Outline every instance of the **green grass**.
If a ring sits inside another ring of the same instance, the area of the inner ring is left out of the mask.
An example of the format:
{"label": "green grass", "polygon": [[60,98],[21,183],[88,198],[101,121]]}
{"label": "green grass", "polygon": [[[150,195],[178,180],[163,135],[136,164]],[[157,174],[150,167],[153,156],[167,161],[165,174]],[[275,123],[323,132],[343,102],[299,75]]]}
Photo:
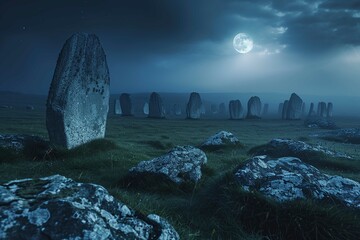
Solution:
{"label": "green grass", "polygon": [[[296,233],[298,238],[317,239],[353,239],[354,234],[359,235],[359,215],[357,211],[350,211],[339,206],[321,202],[299,201],[286,204],[278,204],[255,193],[244,193],[234,182],[229,173],[250,157],[248,150],[266,143],[273,138],[291,138],[325,146],[332,150],[344,152],[354,156],[356,160],[329,159],[319,156],[311,158],[308,163],[315,165],[325,172],[339,175],[360,181],[360,153],[355,145],[328,142],[324,140],[311,138],[309,134],[316,130],[305,128],[302,121],[256,120],[231,121],[227,120],[205,120],[189,121],[182,119],[154,119],[127,117],[109,117],[105,139],[97,140],[71,150],[52,148],[44,158],[33,159],[23,154],[16,154],[0,148],[0,183],[15,179],[44,177],[55,174],[60,174],[80,182],[90,182],[100,184],[109,190],[115,197],[144,214],[155,213],[165,218],[176,228],[182,239],[262,239],[262,236],[267,236],[271,239],[294,239],[290,232]],[[135,179],[128,179],[127,170],[143,160],[148,160],[164,154],[176,145],[189,145],[198,146],[210,136],[215,134],[221,130],[229,131],[239,138],[242,145],[221,149],[211,149],[205,150],[209,162],[203,169],[203,177],[199,183],[178,186],[151,176]],[[45,124],[45,114],[40,111],[0,110],[0,133],[18,133],[38,135],[48,139]],[[345,127],[360,127],[357,120],[345,119],[343,122]],[[342,122],[337,122],[340,127]]]}

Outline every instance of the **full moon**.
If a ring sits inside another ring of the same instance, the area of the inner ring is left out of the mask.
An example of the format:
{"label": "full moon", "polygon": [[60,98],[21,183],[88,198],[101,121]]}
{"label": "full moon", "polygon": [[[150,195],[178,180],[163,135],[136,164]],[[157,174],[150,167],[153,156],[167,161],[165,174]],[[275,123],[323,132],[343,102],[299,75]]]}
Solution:
{"label": "full moon", "polygon": [[243,54],[247,53],[251,51],[253,47],[253,42],[252,40],[247,34],[243,33],[239,33],[234,37],[233,42],[233,46],[236,51]]}

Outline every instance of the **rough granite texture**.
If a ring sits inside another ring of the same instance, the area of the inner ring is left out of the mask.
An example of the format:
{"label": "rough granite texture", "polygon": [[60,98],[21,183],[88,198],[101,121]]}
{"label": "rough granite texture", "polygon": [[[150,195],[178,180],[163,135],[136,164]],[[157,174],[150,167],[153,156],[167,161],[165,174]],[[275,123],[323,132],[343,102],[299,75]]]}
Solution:
{"label": "rough granite texture", "polygon": [[142,161],[136,166],[130,169],[128,173],[133,174],[146,173],[157,174],[165,176],[170,180],[177,184],[180,184],[186,182],[195,182],[199,181],[202,175],[201,168],[202,165],[207,163],[207,158],[204,152],[201,150],[192,146],[176,146],[166,154],[162,156],[152,159],[153,160]]}
{"label": "rough granite texture", "polygon": [[240,142],[237,137],[236,137],[230,132],[225,131],[221,131],[216,134],[210,137],[205,141],[201,144],[201,147],[213,146],[217,146],[234,145],[239,144]]}
{"label": "rough granite texture", "polygon": [[251,119],[260,119],[261,117],[261,109],[262,105],[259,97],[257,96],[253,96],[249,99],[248,103],[248,107],[247,116],[246,118]]}
{"label": "rough granite texture", "polygon": [[187,118],[192,119],[198,119],[201,117],[202,111],[201,109],[203,104],[199,93],[195,92],[190,93],[190,97],[186,107],[186,112]]}
{"label": "rough granite texture", "polygon": [[47,101],[46,120],[46,124],[49,135],[50,142],[57,145],[70,149],[92,140],[104,137],[107,118],[107,114],[109,109],[109,82],[110,84],[109,72],[104,51],[97,36],[93,34],[81,33],[76,33],[67,40],[62,49],[58,58],[55,71],[50,88]]}
{"label": "rough granite texture", "polygon": [[321,199],[328,198],[335,199],[350,207],[360,208],[360,183],[340,176],[323,174],[316,168],[301,161],[300,159],[292,157],[274,158],[269,158],[265,155],[261,156],[255,156],[242,166],[235,172],[235,177],[245,191],[251,191],[255,190],[277,201],[281,202],[298,199]]}
{"label": "rough granite texture", "polygon": [[86,183],[78,183],[68,178],[58,175],[37,179],[25,179],[12,181],[5,184],[0,185],[0,239],[92,239],[96,240],[101,239],[150,239],[173,240],[179,239],[179,236],[172,226],[165,220],[154,214],[146,216],[136,212],[110,195],[104,187],[98,185]]}

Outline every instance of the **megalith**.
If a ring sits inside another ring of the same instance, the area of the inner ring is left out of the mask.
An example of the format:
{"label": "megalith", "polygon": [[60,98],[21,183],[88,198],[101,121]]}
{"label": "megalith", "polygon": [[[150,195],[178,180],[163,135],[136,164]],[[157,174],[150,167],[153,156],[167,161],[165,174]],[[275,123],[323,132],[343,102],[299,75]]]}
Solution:
{"label": "megalith", "polygon": [[286,119],[289,120],[296,120],[301,119],[302,113],[303,102],[301,98],[295,93],[292,93],[288,103],[288,105],[286,113]]}
{"label": "megalith", "polygon": [[261,102],[259,97],[257,96],[253,96],[249,99],[248,103],[248,107],[247,116],[248,119],[260,119],[261,109]]}
{"label": "megalith", "polygon": [[186,111],[187,118],[192,119],[199,119],[202,113],[202,101],[200,97],[200,94],[196,92],[192,92],[190,95],[190,96],[189,100],[187,104]]}
{"label": "megalith", "polygon": [[241,119],[243,114],[243,108],[241,103],[240,100],[231,100],[229,103],[229,109],[230,119],[234,119],[233,120],[237,119]]}
{"label": "megalith", "polygon": [[107,114],[109,109],[109,86],[110,80],[108,67],[105,53],[97,36],[93,34],[81,33],[76,33],[69,38],[65,43],[59,55],[50,88],[47,101],[46,120],[46,124],[49,135],[50,143],[70,149],[92,140],[104,137],[107,118]]}
{"label": "megalith", "polygon": [[132,114],[132,104],[130,96],[130,94],[126,93],[122,93],[120,96],[120,103],[122,112],[122,116],[131,116]]}
{"label": "megalith", "polygon": [[159,94],[155,92],[154,92],[150,95],[149,106],[149,112],[148,117],[151,118],[165,118],[165,108],[164,108],[162,100]]}
{"label": "megalith", "polygon": [[332,102],[328,102],[327,107],[327,116],[328,118],[333,116],[333,103]]}

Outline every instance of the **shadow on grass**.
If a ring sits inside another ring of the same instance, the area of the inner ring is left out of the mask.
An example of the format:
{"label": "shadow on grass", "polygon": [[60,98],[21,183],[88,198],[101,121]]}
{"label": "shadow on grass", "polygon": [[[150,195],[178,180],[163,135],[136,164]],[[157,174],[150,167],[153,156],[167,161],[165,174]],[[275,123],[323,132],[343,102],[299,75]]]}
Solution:
{"label": "shadow on grass", "polygon": [[[301,200],[279,203],[267,198],[256,192],[245,192],[241,188],[235,181],[232,173],[228,173],[210,185],[199,194],[188,215],[189,218],[200,218],[194,221],[202,231],[212,233],[208,238],[217,239],[233,239],[236,234],[247,233],[264,236],[267,239],[357,239],[360,233],[360,211],[357,209],[352,209],[345,207],[339,203],[326,201],[319,201]],[[200,219],[207,219],[207,221],[200,221]]]}

